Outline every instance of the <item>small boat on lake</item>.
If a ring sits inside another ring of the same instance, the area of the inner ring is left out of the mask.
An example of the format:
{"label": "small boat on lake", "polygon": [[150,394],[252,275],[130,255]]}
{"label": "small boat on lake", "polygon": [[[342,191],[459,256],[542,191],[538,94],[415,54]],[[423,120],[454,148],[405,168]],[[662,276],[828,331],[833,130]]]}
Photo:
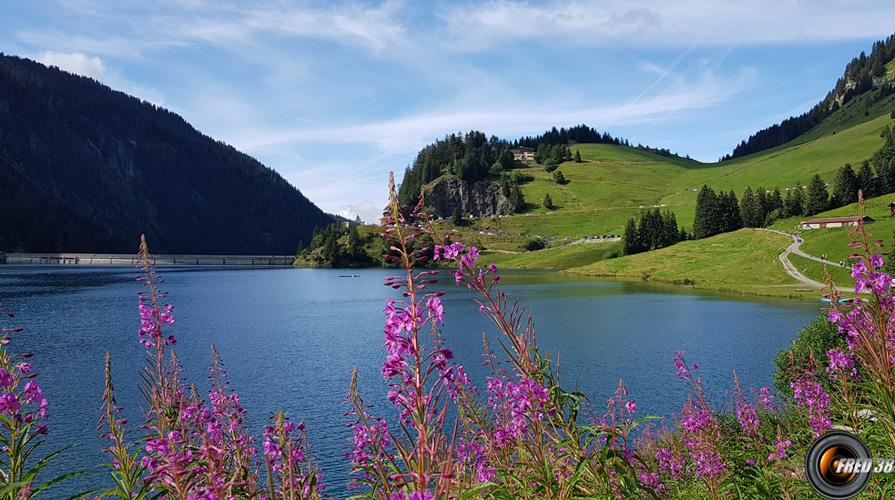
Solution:
{"label": "small boat on lake", "polygon": [[356,278],[361,276],[358,274],[353,274],[351,275],[341,275],[338,277],[347,278]]}
{"label": "small boat on lake", "polygon": [[[838,303],[843,304],[852,302],[855,299],[849,298],[840,298],[839,300],[838,298]],[[832,303],[832,300],[829,298],[821,298],[820,301],[826,303]]]}

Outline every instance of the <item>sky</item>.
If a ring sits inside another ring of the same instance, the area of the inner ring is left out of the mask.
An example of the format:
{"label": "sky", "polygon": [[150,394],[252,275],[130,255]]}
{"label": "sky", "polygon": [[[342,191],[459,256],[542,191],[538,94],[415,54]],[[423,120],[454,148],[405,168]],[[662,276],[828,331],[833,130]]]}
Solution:
{"label": "sky", "polygon": [[385,204],[388,172],[399,176],[423,146],[450,133],[477,130],[509,139],[582,123],[631,141],[669,149],[705,161],[715,161],[754,131],[811,108],[832,87],[849,60],[895,30],[895,2],[851,0],[752,0],[744,3],[713,0],[576,0],[451,2],[410,0],[313,2],[200,0],[103,2],[90,0],[28,1],[0,0],[0,52],[23,56],[85,76],[177,112],[200,131],[235,146],[277,171],[325,211],[375,222]]}

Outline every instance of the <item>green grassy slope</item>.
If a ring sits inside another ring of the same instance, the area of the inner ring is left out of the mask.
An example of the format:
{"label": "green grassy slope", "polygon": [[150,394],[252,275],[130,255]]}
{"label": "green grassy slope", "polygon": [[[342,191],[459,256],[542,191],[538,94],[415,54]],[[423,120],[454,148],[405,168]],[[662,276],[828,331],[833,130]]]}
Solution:
{"label": "green grassy slope", "polygon": [[492,262],[501,267],[519,269],[565,269],[587,265],[618,254],[620,247],[620,243],[595,243],[593,244],[578,244],[535,251],[515,253],[486,252],[482,255],[487,262]]}
{"label": "green grassy slope", "polygon": [[[792,218],[775,222],[774,228],[799,234],[803,237],[802,250],[816,256],[826,255],[829,260],[848,262],[850,256],[855,250],[848,245],[852,239],[852,228],[838,228],[803,230],[798,230],[798,219]],[[895,200],[895,194],[889,194],[867,200],[865,204],[865,213],[874,219],[874,222],[865,226],[866,232],[871,235],[871,241],[882,240],[883,246],[881,252],[891,252],[895,241],[895,219],[890,214],[888,204]],[[857,203],[820,213],[814,217],[856,215],[860,212]]]}
{"label": "green grassy slope", "polygon": [[797,284],[786,274],[777,257],[791,242],[789,238],[779,234],[751,229],[741,230],[700,240],[686,241],[670,247],[650,252],[597,262],[592,264],[567,270],[568,273],[596,277],[607,277],[687,284],[700,288],[755,294],[781,296],[805,296],[804,287]]}
{"label": "green grassy slope", "polygon": [[[569,182],[563,185],[553,183],[552,176],[538,164],[518,169],[535,178],[521,187],[530,208],[528,212],[507,217],[479,219],[470,227],[460,229],[463,237],[476,239],[483,247],[512,251],[519,250],[526,240],[533,237],[544,237],[551,246],[567,243],[586,236],[609,234],[622,234],[625,222],[646,208],[660,207],[674,212],[680,226],[692,229],[696,195],[699,187],[706,183],[714,189],[734,190],[740,196],[746,186],[789,187],[799,182],[806,184],[816,172],[832,184],[837,170],[845,163],[856,165],[869,158],[883,144],[879,134],[884,126],[895,124],[889,113],[895,109],[895,95],[875,101],[866,93],[835,112],[815,129],[788,144],[752,155],[721,163],[701,163],[696,161],[658,155],[628,147],[602,144],[582,144],[571,147],[582,155],[583,163],[565,162],[558,168]],[[542,268],[566,268],[601,259],[610,254],[600,247],[587,246],[571,250],[535,253],[522,258],[498,257],[521,267]],[[542,206],[544,196],[549,193],[556,208],[550,211]],[[885,227],[885,235],[890,236],[893,228]]]}

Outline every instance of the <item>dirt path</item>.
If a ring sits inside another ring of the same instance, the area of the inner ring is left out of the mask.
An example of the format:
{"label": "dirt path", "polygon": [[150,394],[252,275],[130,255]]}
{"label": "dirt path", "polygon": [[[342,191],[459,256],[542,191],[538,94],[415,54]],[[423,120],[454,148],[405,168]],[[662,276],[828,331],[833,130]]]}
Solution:
{"label": "dirt path", "polygon": [[[836,263],[815,257],[800,250],[800,246],[803,240],[799,237],[781,231],[763,228],[757,228],[760,230],[780,234],[789,237],[793,239],[793,243],[788,246],[778,257],[785,270],[789,275],[803,284],[818,289],[827,288],[826,284],[812,279],[801,273],[789,260],[789,255],[794,254],[835,267],[843,267]],[[853,288],[841,287],[837,287],[837,291],[844,292],[854,292]]]}

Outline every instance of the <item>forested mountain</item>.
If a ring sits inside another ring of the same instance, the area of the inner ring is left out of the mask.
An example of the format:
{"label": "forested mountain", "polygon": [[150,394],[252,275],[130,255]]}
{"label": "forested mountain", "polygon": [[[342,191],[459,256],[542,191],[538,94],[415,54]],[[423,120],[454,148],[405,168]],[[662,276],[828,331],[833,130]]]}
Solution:
{"label": "forested mountain", "polygon": [[89,78],[74,75],[22,58],[0,54],[0,152],[7,161],[0,161],[0,251],[40,251],[135,252],[141,232],[146,234],[153,251],[160,253],[293,254],[300,242],[309,243],[314,227],[323,227],[333,221],[277,173],[232,147],[200,133],[175,113],[112,89]]}
{"label": "forested mountain", "polygon": [[466,182],[492,181],[499,182],[505,197],[519,199],[509,205],[521,210],[524,204],[519,193],[517,176],[508,175],[516,165],[510,149],[520,147],[528,147],[538,149],[534,159],[540,164],[555,165],[565,160],[560,153],[570,154],[565,145],[579,143],[625,145],[664,156],[679,156],[666,149],[653,148],[639,144],[631,146],[627,140],[615,137],[605,132],[600,132],[586,125],[577,125],[567,129],[554,127],[540,135],[521,137],[511,142],[479,131],[471,131],[465,134],[451,134],[424,147],[413,162],[405,171],[399,192],[401,203],[407,205],[414,203],[419,195],[421,187],[444,175],[455,176]]}
{"label": "forested mountain", "polygon": [[757,132],[734,148],[732,153],[723,157],[721,161],[750,154],[778,146],[797,138],[819,124],[832,113],[854,98],[876,88],[880,89],[877,98],[881,99],[895,92],[895,84],[887,67],[895,58],[895,35],[891,35],[884,41],[875,42],[868,57],[863,50],[860,55],[852,59],[846,67],[843,75],[836,83],[835,87],[818,103],[805,113],[784,120],[780,123]]}

